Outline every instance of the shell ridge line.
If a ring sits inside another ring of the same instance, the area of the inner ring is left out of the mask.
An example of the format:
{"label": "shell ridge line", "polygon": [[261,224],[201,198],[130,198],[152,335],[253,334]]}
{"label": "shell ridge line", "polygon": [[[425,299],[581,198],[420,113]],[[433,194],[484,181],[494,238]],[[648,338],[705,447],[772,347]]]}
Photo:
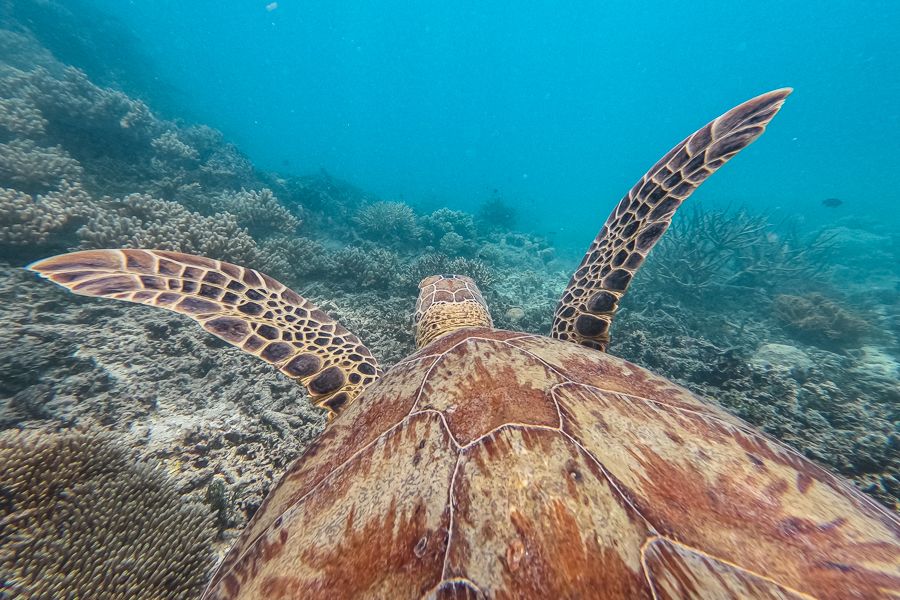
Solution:
{"label": "shell ridge line", "polygon": [[472,340],[477,340],[491,342],[495,342],[496,340],[479,336],[470,336],[463,339],[455,343],[444,351],[438,354],[428,356],[438,356],[426,372],[416,394],[416,398],[407,416],[411,415],[417,411],[418,405],[425,386],[433,370],[446,356],[449,353],[461,345],[467,343]]}
{"label": "shell ridge line", "polygon": [[596,456],[582,445],[579,441],[564,430],[559,432],[573,444],[592,461],[594,462],[603,474],[610,486],[618,495],[644,522],[649,530],[654,534],[658,535],[658,531],[654,524],[640,511],[626,494],[621,489],[615,480],[610,474],[602,462],[598,460]]}
{"label": "shell ridge line", "polygon": [[[454,511],[455,489],[457,476],[462,459],[462,451],[457,453],[457,458],[449,488],[448,497],[448,503],[449,515],[447,539],[440,578],[442,580],[446,579],[449,566],[449,555],[451,547],[453,532],[455,509]],[[437,585],[441,585],[439,580]]]}
{"label": "shell ridge line", "polygon": [[737,564],[671,538],[663,535],[655,535],[647,537],[640,550],[642,567],[655,599],[657,596],[653,580],[646,562],[646,553],[649,546],[657,541],[663,541],[710,560],[720,563],[738,571],[745,573],[783,589],[807,600],[817,600],[816,597],[779,582],[767,576],[741,566]]}
{"label": "shell ridge line", "polygon": [[530,430],[548,431],[558,433],[562,432],[561,428],[553,427],[547,425],[531,424],[512,421],[508,421],[493,428],[487,432],[477,437],[467,444],[461,447],[461,450],[465,451],[480,443],[487,438],[491,437],[503,430],[507,429]]}
{"label": "shell ridge line", "polygon": [[861,492],[854,485],[844,485],[842,480],[825,468],[813,462],[791,447],[775,439],[767,434],[742,423],[732,423],[714,414],[708,414],[685,407],[673,405],[666,402],[621,392],[616,392],[581,382],[569,382],[573,385],[588,388],[607,394],[620,395],[629,399],[643,402],[651,408],[658,408],[663,411],[669,410],[702,420],[710,421],[730,431],[738,431],[754,439],[761,440],[778,452],[786,454],[792,458],[802,460],[806,466],[811,468],[825,480],[839,489],[846,491],[856,500],[860,501],[888,519],[895,528],[900,528],[900,516],[891,513],[888,509]]}
{"label": "shell ridge line", "polygon": [[430,408],[418,410],[408,415],[403,419],[408,419],[420,415],[434,414],[438,416],[447,434],[456,450],[459,451],[463,449],[463,447],[454,436],[447,422],[444,414],[440,411]]}
{"label": "shell ridge line", "polygon": [[[411,417],[407,416],[390,427],[350,456],[344,461],[323,475],[319,481],[309,490],[279,514],[285,516],[295,511],[296,507],[306,500],[310,495],[314,493],[343,468],[388,435],[394,430],[401,427],[409,421]],[[249,543],[239,557],[235,559],[228,571],[218,575],[217,579],[220,583],[241,561],[248,552],[259,543],[260,539],[275,527],[275,519],[271,524]],[[302,460],[302,455],[296,460]]]}

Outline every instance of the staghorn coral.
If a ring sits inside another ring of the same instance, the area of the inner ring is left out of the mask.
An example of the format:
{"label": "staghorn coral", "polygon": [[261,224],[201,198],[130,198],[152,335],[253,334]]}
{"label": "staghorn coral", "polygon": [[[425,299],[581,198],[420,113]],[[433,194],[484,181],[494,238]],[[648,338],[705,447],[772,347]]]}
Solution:
{"label": "staghorn coral", "polygon": [[791,223],[783,223],[779,231],[769,223],[769,216],[765,214],[752,214],[743,209],[735,212],[708,210],[696,203],[679,211],[666,233],[654,248],[637,279],[639,283],[690,299],[694,299],[736,292],[740,295],[751,289],[758,291],[781,288],[788,282],[807,283],[822,274],[830,246],[829,238],[821,233],[803,240]]}
{"label": "staghorn coral", "polygon": [[198,504],[184,502],[161,469],[134,462],[125,449],[113,442],[111,436],[84,432],[22,432],[13,430],[0,433],[0,487],[4,501],[0,507],[0,569],[3,573],[3,589],[19,597],[52,598],[68,597],[113,598],[193,598],[198,596],[212,562],[211,546],[213,534],[209,513]]}
{"label": "staghorn coral", "polygon": [[139,194],[133,194],[121,199],[107,199],[95,210],[86,215],[87,222],[77,230],[81,248],[139,247],[173,250],[213,257],[248,266],[258,265],[260,261],[259,248],[254,240],[245,229],[241,228],[234,216],[226,213],[204,216],[190,211],[180,204]]}
{"label": "staghorn coral", "polygon": [[842,307],[832,300],[819,293],[810,293],[801,296],[781,294],[775,297],[772,306],[774,316],[789,329],[808,341],[828,347],[855,346],[871,329],[866,320]]}
{"label": "staghorn coral", "polygon": [[415,215],[411,207],[401,202],[389,202],[381,201],[366,205],[359,209],[353,219],[361,234],[365,237],[375,242],[401,246],[409,245],[416,241],[421,234]]}
{"label": "staghorn coral", "polygon": [[20,190],[32,193],[45,191],[57,187],[62,180],[76,181],[80,180],[83,172],[82,167],[60,146],[42,147],[30,139],[16,139],[4,144],[0,144],[0,185],[13,186]]}
{"label": "staghorn coral", "polygon": [[239,224],[249,230],[256,237],[266,237],[275,232],[286,234],[294,234],[301,223],[300,219],[279,202],[271,190],[265,188],[261,190],[242,190],[238,192],[225,192],[214,198],[211,203],[211,208],[218,212],[226,212],[234,215]]}

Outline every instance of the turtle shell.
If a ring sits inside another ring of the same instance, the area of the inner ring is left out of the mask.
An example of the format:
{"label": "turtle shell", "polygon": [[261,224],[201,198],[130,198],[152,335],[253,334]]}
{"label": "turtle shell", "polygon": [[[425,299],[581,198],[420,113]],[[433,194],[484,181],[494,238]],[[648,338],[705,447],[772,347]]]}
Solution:
{"label": "turtle shell", "polygon": [[895,516],[828,472],[732,416],[662,378],[623,360],[569,343],[513,332],[480,328],[460,330],[439,339],[396,366],[352,404],[285,474],[219,567],[206,592],[206,599],[365,598],[688,598],[879,598],[900,594],[900,524]]}

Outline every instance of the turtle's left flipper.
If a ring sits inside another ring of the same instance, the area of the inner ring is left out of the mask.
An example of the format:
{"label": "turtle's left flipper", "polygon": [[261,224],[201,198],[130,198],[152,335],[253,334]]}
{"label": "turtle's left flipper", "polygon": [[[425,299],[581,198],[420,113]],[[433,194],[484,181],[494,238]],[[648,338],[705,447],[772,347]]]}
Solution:
{"label": "turtle's left flipper", "polygon": [[48,258],[30,265],[29,269],[77,294],[118,299],[168,309],[188,316],[200,323],[205,330],[278,368],[283,373],[305,386],[316,404],[335,414],[381,375],[376,360],[359,339],[306,299],[270,277],[251,269],[203,257],[158,250],[121,249],[80,251]]}
{"label": "turtle's left flipper", "polygon": [[567,340],[605,352],[609,339],[609,329],[619,303],[631,280],[651,249],[668,227],[676,209],[704,180],[740,151],[760,136],[792,90],[786,87],[754,98],[734,108],[697,131],[672,149],[650,169],[619,203],[592,244],[570,281],[556,309],[551,336],[561,340]]}

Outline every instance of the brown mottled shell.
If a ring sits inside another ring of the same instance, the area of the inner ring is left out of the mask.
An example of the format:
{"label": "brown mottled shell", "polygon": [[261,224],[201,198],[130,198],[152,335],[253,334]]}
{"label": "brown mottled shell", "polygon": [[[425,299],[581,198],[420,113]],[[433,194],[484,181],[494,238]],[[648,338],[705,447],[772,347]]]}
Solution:
{"label": "brown mottled shell", "polygon": [[900,596],[900,525],[896,517],[823,469],[689,392],[624,360],[571,344],[541,337],[488,329],[467,329],[445,336],[399,364],[360,397],[287,472],[223,562],[205,594],[206,599],[367,598],[883,598]]}

